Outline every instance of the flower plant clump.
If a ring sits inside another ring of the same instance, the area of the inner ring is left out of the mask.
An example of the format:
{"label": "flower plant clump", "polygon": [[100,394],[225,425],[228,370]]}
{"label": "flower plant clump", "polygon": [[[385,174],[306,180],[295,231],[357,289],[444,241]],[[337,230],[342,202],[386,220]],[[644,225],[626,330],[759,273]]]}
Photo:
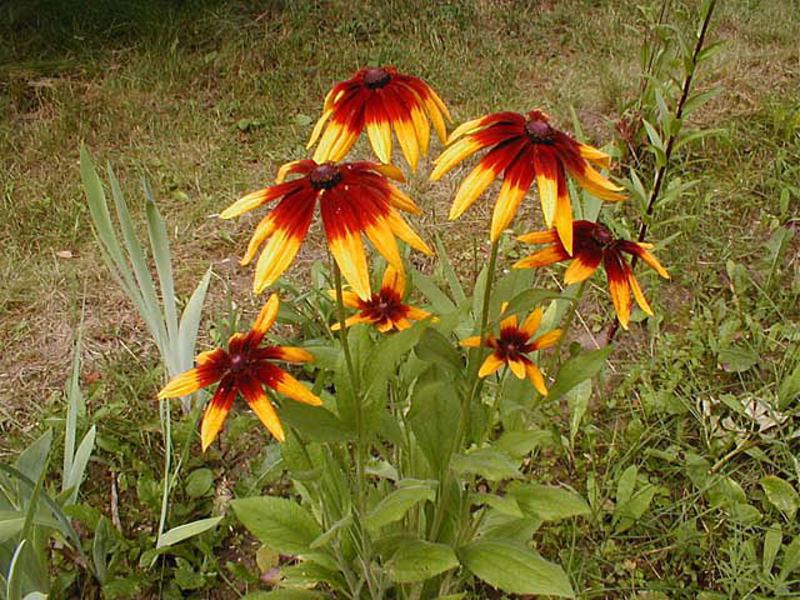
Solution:
{"label": "flower plant clump", "polygon": [[[572,219],[575,213],[585,216],[580,197],[571,195],[568,176],[596,201],[623,202],[625,190],[598,169],[610,169],[612,156],[556,128],[544,111],[494,113],[465,123],[446,136],[447,106],[426,82],[388,67],[362,69],[330,90],[309,142],[314,158],[293,161],[279,168],[275,184],[241,198],[219,215],[226,220],[277,201],[257,226],[241,263],[248,264],[264,245],[255,268],[254,293],[270,289],[293,262],[319,205],[330,255],[332,291],[308,290],[329,304],[328,341],[306,340],[295,346],[264,345],[265,335],[278,316],[278,297],[273,293],[249,334],[234,334],[227,348],[200,353],[194,368],[174,378],[160,393],[161,398],[180,397],[219,381],[201,424],[201,441],[204,452],[218,434],[239,392],[281,446],[284,465],[297,493],[294,499],[267,495],[233,500],[235,515],[268,549],[293,559],[279,564],[278,587],[303,588],[304,598],[402,598],[485,597],[487,585],[509,593],[575,597],[570,578],[554,557],[543,558],[535,549],[534,533],[544,522],[589,513],[589,505],[571,488],[533,483],[523,470],[537,438],[530,425],[544,402],[553,402],[598,372],[609,350],[576,353],[562,366],[560,349],[588,277],[603,263],[616,316],[627,330],[632,317],[631,293],[646,316],[653,313],[623,252],[642,259],[663,277],[669,276],[644,243],[621,240],[600,222]],[[392,128],[408,167],[414,172],[428,151],[431,124],[445,146],[429,177],[435,182],[472,154],[488,150],[459,186],[449,216],[456,220],[499,178],[503,178],[490,227],[488,262],[467,294],[441,246],[439,255],[451,293],[411,267],[409,253],[397,241],[428,255],[432,250],[399,213],[420,214],[424,206],[399,189],[405,176],[392,162]],[[520,241],[547,246],[521,261],[505,276],[498,267],[501,239],[535,180],[546,230],[522,235]],[[535,288],[532,268],[571,260],[565,276],[568,292]],[[374,293],[363,235],[386,262],[378,291]],[[343,162],[364,131],[378,161]],[[296,378],[274,365],[273,360],[306,365]],[[559,325],[564,308],[571,304],[569,316]],[[302,404],[285,403],[283,395]]]}

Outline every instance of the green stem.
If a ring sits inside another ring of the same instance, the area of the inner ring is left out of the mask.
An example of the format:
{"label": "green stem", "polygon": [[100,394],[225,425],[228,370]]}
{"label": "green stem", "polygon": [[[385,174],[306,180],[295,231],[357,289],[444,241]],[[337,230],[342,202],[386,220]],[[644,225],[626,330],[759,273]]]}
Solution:
{"label": "green stem", "polygon": [[353,362],[348,340],[346,324],[346,314],[343,296],[343,287],[341,271],[337,263],[333,260],[333,268],[338,314],[340,343],[342,347],[355,402],[355,421],[356,431],[355,466],[356,473],[355,492],[356,498],[355,523],[360,542],[361,555],[360,559],[366,584],[371,596],[375,598],[380,596],[380,592],[376,589],[370,572],[371,556],[371,545],[368,533],[364,524],[364,518],[367,512],[367,503],[365,473],[366,453],[367,445],[365,435],[362,400],[358,376]]}
{"label": "green stem", "polygon": [[577,312],[578,307],[586,288],[587,280],[584,280],[580,285],[575,295],[571,306],[564,322],[562,329],[562,334],[555,346],[553,355],[556,362],[556,366],[560,366],[561,362],[561,349],[567,337],[572,325]]}
{"label": "green stem", "polygon": [[[469,358],[470,370],[467,383],[469,393],[465,395],[462,404],[462,413],[458,423],[453,445],[450,450],[449,456],[460,450],[471,429],[471,408],[475,398],[479,396],[482,380],[478,376],[482,354],[483,345],[486,339],[490,302],[498,251],[498,244],[495,240],[491,245],[490,256],[487,271],[487,278],[483,296],[480,327],[480,346],[472,350]],[[439,474],[440,485],[437,497],[436,509],[432,523],[430,540],[437,541],[444,519],[448,502],[445,501],[444,494],[448,492],[452,472],[446,465]]]}

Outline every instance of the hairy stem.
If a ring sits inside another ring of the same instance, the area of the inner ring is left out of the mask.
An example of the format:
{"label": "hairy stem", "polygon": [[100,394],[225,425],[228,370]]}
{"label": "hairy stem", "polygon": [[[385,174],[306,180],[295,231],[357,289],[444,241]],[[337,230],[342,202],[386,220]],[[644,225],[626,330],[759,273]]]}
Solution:
{"label": "hairy stem", "polygon": [[[698,57],[703,48],[708,29],[717,0],[711,0],[701,26],[700,30],[684,80],[681,95],[676,106],[675,117],[677,121],[682,117],[685,105],[689,97],[696,70]],[[644,217],[639,228],[638,241],[643,242],[646,238],[650,217],[654,214],[655,205],[663,187],[665,179],[678,133],[670,131],[667,140],[664,163],[658,169],[655,174]],[[615,319],[609,329],[607,336],[609,342],[613,340],[619,328],[619,320]],[[631,269],[635,267],[638,261],[638,256],[633,256],[631,260]]]}

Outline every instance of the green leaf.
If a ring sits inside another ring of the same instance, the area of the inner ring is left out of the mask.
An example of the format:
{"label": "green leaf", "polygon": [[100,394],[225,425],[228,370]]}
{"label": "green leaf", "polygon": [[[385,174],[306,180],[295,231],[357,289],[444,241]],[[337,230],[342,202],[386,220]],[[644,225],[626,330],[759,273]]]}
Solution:
{"label": "green leaf", "polygon": [[95,530],[94,538],[92,544],[92,556],[96,574],[98,581],[102,584],[106,582],[108,571],[107,557],[110,551],[114,537],[109,520],[102,515]]}
{"label": "green leaf", "polygon": [[93,425],[82,439],[71,463],[69,471],[64,481],[65,489],[72,489],[68,499],[68,503],[72,504],[76,502],[80,486],[83,480],[87,466],[91,456],[94,447],[96,434],[96,426]]}
{"label": "green leaf", "polygon": [[783,533],[779,524],[774,524],[767,529],[764,538],[762,561],[762,571],[765,576],[769,576],[775,563],[775,560],[782,544]]}
{"label": "green leaf", "polygon": [[742,372],[746,371],[755,365],[758,361],[758,356],[753,351],[748,349],[730,346],[731,347],[720,348],[718,356],[718,361],[722,369],[729,372]]}
{"label": "green leaf", "polygon": [[200,468],[191,472],[186,479],[185,488],[186,494],[191,498],[200,498],[207,495],[212,489],[214,481],[214,476],[212,471],[207,468]]}
{"label": "green leaf", "polygon": [[5,596],[6,600],[21,600],[21,592],[22,580],[24,573],[20,566],[23,553],[28,543],[28,539],[23,539],[16,547],[10,561],[8,569]]}
{"label": "green leaf", "polygon": [[193,364],[193,358],[195,354],[195,348],[204,302],[212,273],[211,267],[209,267],[193,292],[182,313],[178,331],[178,365],[181,370],[191,368]]}
{"label": "green leaf", "polygon": [[430,278],[415,270],[411,272],[412,276],[413,287],[419,290],[431,304],[435,312],[440,315],[448,314],[456,310],[456,305]]}
{"label": "green leaf", "polygon": [[485,493],[475,493],[470,495],[470,504],[475,505],[484,505],[492,507],[500,513],[513,517],[522,518],[525,516],[516,500],[510,496],[501,496]]}
{"label": "green leaf", "polygon": [[425,580],[445,572],[458,566],[459,562],[452,548],[447,545],[419,540],[407,540],[402,542],[387,565],[391,579],[397,583],[411,583]]}
{"label": "green leaf", "polygon": [[522,291],[513,297],[506,308],[505,314],[516,314],[521,315],[526,314],[546,300],[556,300],[554,299],[569,300],[565,298],[558,292],[542,288],[532,288]]}
{"label": "green leaf", "polygon": [[800,535],[794,537],[790,544],[786,547],[782,561],[779,577],[780,581],[785,581],[787,577],[799,568],[800,568]]}
{"label": "green leaf", "polygon": [[455,425],[461,417],[461,406],[454,386],[448,382],[440,381],[418,383],[415,388],[408,417],[412,431],[421,450],[431,467],[437,471],[444,467],[448,462],[455,434]]}
{"label": "green leaf", "polygon": [[613,347],[609,345],[601,349],[582,353],[567,360],[558,371],[555,382],[549,391],[547,399],[551,401],[566,393],[585,380],[590,379],[600,371],[604,364],[606,359],[613,351]]}
{"label": "green leaf", "polygon": [[800,505],[800,497],[791,484],[776,476],[770,475],[761,478],[760,483],[770,503],[781,511],[790,521],[794,520],[795,515]]}
{"label": "green leaf", "polygon": [[580,383],[567,393],[567,404],[570,410],[570,444],[573,445],[582,420],[587,410],[592,390],[591,380],[589,379]]}
{"label": "green leaf", "polygon": [[354,439],[354,432],[341,420],[335,415],[323,407],[317,407],[295,402],[287,402],[281,407],[280,414],[282,419],[301,433],[306,440],[325,443],[334,443]]}
{"label": "green leaf", "polygon": [[454,455],[451,460],[451,466],[458,473],[476,474],[490,481],[499,481],[505,479],[522,477],[517,467],[508,455],[492,447],[484,447],[465,454]]}
{"label": "green leaf", "polygon": [[614,521],[616,525],[615,531],[620,534],[628,529],[639,519],[644,515],[657,491],[657,487],[651,484],[647,484],[637,491],[625,502],[616,506],[614,513]]}
{"label": "green leaf", "polygon": [[428,322],[418,322],[410,328],[383,338],[375,348],[371,357],[361,357],[367,362],[368,366],[364,381],[366,396],[381,391],[387,380],[395,371],[395,364],[418,343],[422,334],[429,324]]}
{"label": "green leaf", "polygon": [[384,526],[402,519],[408,510],[417,504],[424,501],[433,501],[436,493],[429,483],[418,480],[401,480],[398,485],[399,487],[383,498],[367,515],[365,520],[368,528],[376,530]]}
{"label": "green leaf", "polygon": [[779,406],[780,410],[786,408],[791,402],[791,401],[800,396],[800,363],[798,363],[790,374],[784,378],[780,385],[778,392]]}
{"label": "green leaf", "polygon": [[716,86],[708,90],[693,95],[684,103],[682,114],[682,118],[686,117],[722,92],[724,87],[720,86]]}
{"label": "green leaf", "polygon": [[509,455],[510,457],[519,459],[529,454],[540,446],[549,444],[552,440],[552,433],[543,429],[532,429],[523,431],[505,431],[494,444],[495,448]]}
{"label": "green leaf", "polygon": [[493,586],[507,592],[517,594],[537,594],[571,598],[576,597],[567,576],[559,565],[544,560],[541,556],[522,545],[496,540],[481,539],[457,550],[462,563],[479,578]]}
{"label": "green leaf", "polygon": [[270,496],[260,496],[233,500],[232,505],[236,516],[249,531],[265,545],[282,553],[292,555],[307,552],[312,542],[322,534],[321,528],[311,515],[300,505],[288,499]]}
{"label": "green leaf", "polygon": [[240,600],[318,600],[324,598],[320,593],[304,589],[287,589],[278,589],[270,591],[261,591],[247,594]]}
{"label": "green leaf", "polygon": [[442,269],[454,300],[457,305],[466,300],[466,295],[448,255],[440,237],[438,233],[435,236],[435,242],[437,250],[437,255],[439,259],[439,264]]}
{"label": "green leaf", "polygon": [[616,500],[617,506],[622,505],[629,501],[633,494],[635,488],[636,480],[638,473],[638,467],[635,465],[631,465],[622,472],[617,483]]}
{"label": "green leaf", "polygon": [[427,362],[435,362],[447,368],[458,371],[463,368],[461,355],[453,346],[449,339],[433,328],[427,328],[422,335],[414,350],[417,357],[421,360]]}
{"label": "green leaf", "polygon": [[160,548],[172,546],[185,540],[205,532],[213,528],[222,520],[221,516],[197,520],[189,523],[172,528],[159,537],[156,548]]}
{"label": "green leaf", "polygon": [[544,521],[555,521],[581,515],[589,514],[591,510],[589,506],[581,496],[570,490],[564,488],[548,486],[539,484],[515,482],[510,485],[507,494],[516,499],[524,513],[538,518]]}
{"label": "green leaf", "polygon": [[309,545],[312,550],[325,546],[340,530],[348,528],[353,522],[353,516],[349,513],[337,521],[326,531],[319,536]]}

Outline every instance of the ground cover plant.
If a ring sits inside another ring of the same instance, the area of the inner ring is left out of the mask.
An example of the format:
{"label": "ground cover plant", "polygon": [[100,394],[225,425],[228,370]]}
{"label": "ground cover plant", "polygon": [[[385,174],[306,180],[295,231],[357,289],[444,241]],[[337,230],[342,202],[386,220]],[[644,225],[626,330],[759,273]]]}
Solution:
{"label": "ground cover plant", "polygon": [[177,8],[99,3],[77,18],[68,4],[5,7],[2,54],[4,201],[3,379],[2,569],[4,597],[493,597],[544,596],[681,598],[792,597],[798,593],[800,546],[797,524],[798,277],[796,227],[798,143],[796,16],[784,3],[621,4],[375,3],[354,14],[348,3],[261,6],[209,2]]}

